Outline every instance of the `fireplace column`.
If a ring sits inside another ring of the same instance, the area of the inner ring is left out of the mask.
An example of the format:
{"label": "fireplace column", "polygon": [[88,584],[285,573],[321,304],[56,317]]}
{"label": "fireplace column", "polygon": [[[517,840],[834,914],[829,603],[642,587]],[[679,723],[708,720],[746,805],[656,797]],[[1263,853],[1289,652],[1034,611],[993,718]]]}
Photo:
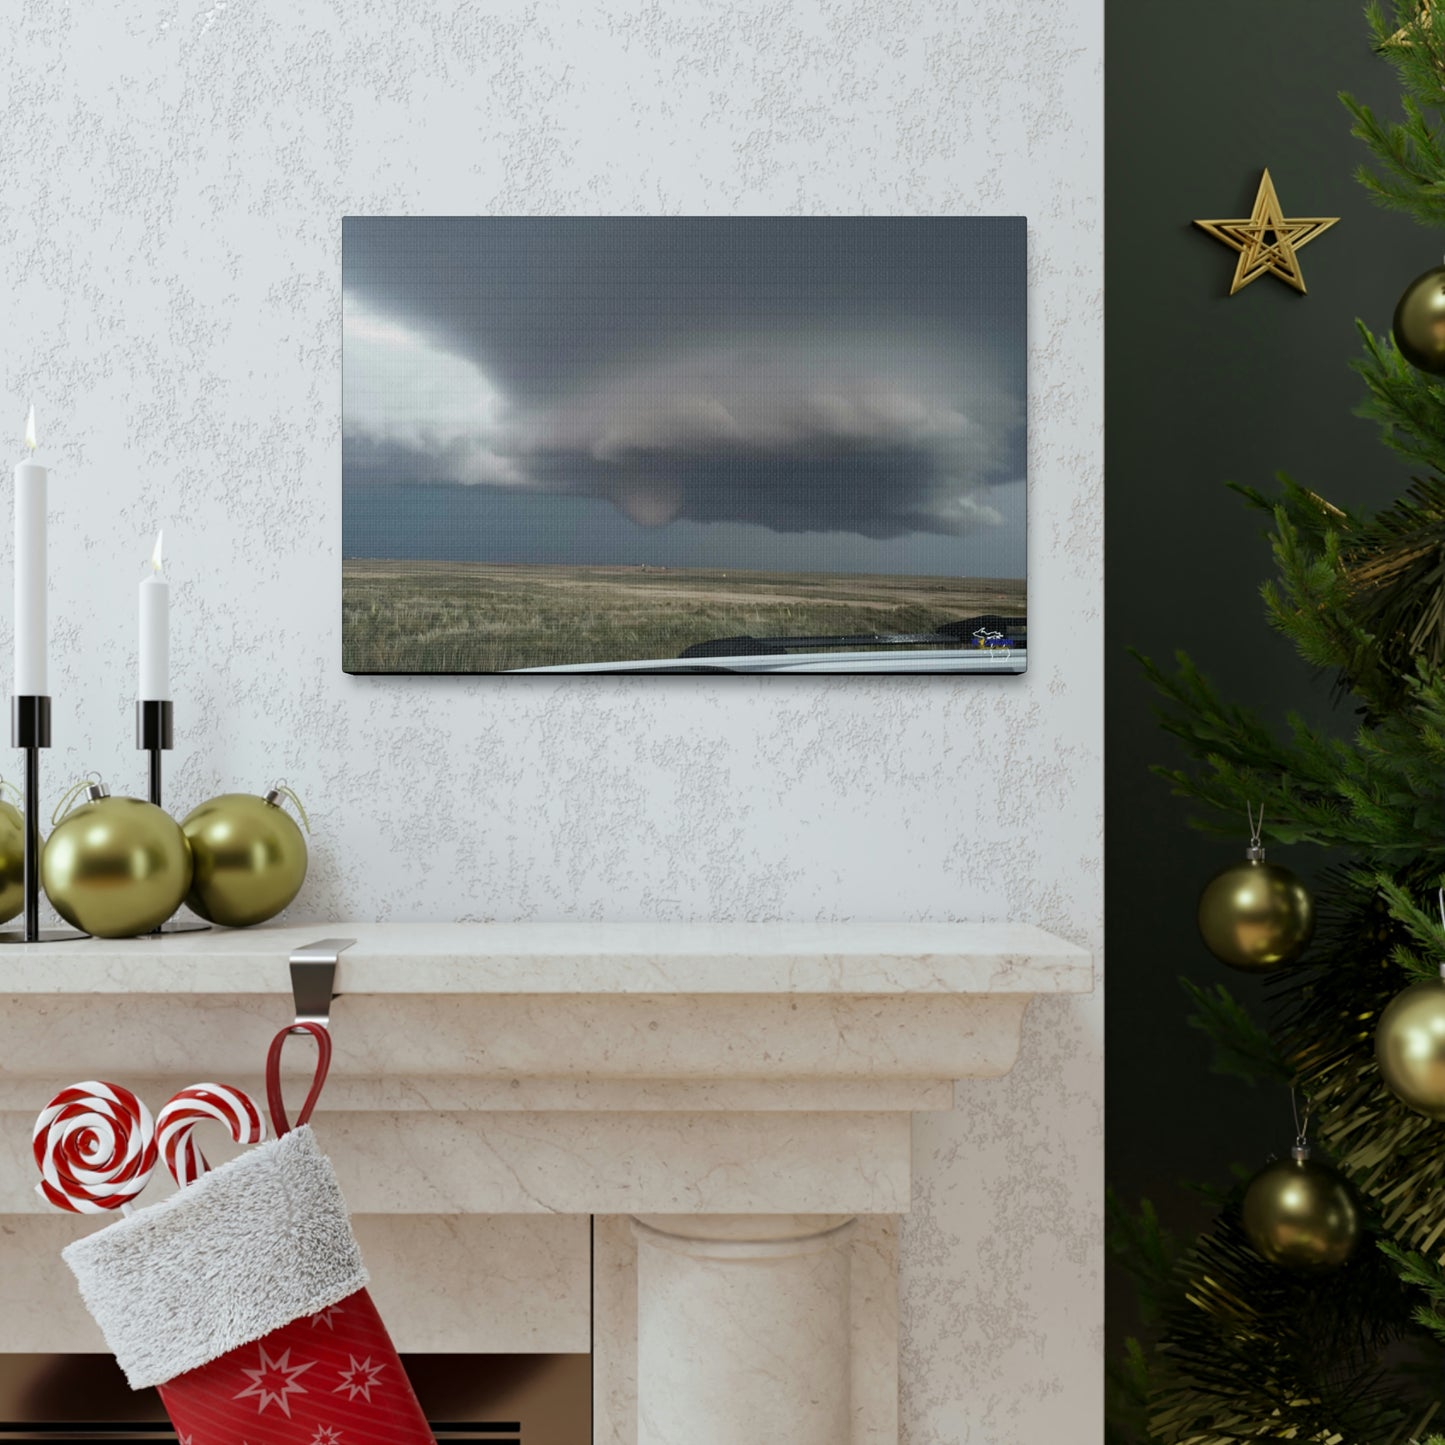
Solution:
{"label": "fireplace column", "polygon": [[794,1445],[838,1445],[851,1437],[849,1216],[666,1216],[634,1218],[637,1243],[638,1335],[637,1368],[638,1445],[729,1445],[764,1438]]}

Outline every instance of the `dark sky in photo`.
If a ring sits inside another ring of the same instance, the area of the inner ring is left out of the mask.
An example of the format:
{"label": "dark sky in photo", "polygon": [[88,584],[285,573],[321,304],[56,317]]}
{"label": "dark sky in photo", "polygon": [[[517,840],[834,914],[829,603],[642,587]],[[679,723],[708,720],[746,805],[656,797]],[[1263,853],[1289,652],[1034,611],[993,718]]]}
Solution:
{"label": "dark sky in photo", "polygon": [[344,228],[344,456],[346,556],[565,563],[625,563],[830,571],[1012,576],[1024,575],[1025,223],[1021,218],[565,218],[347,218]]}

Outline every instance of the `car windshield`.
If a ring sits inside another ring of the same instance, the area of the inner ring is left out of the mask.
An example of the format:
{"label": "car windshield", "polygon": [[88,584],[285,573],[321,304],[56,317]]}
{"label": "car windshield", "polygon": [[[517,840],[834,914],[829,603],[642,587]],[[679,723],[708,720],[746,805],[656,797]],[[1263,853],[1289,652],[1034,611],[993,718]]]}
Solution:
{"label": "car windshield", "polygon": [[944,623],[927,632],[781,635],[741,635],[717,638],[690,645],[677,654],[681,658],[737,657],[786,654],[795,651],[819,652],[837,648],[852,651],[915,649],[975,649],[1012,651],[1026,648],[1026,618],[1019,616],[980,614]]}

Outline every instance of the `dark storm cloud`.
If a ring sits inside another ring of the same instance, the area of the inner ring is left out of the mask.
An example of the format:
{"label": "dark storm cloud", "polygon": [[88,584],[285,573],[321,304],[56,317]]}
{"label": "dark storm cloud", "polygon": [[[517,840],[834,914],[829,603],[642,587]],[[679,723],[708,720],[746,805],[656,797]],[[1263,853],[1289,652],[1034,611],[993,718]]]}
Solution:
{"label": "dark storm cloud", "polygon": [[605,498],[638,523],[749,521],[781,532],[832,531],[883,539],[921,531],[957,536],[1000,520],[987,494],[1023,476],[1023,222],[934,220],[364,220],[345,223],[347,480],[452,481]]}

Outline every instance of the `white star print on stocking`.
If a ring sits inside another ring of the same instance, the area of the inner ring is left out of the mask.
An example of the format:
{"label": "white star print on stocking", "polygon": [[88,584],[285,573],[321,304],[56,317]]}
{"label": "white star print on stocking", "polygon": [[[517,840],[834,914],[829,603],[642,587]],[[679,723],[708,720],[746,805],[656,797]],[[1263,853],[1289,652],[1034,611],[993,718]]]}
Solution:
{"label": "white star print on stocking", "polygon": [[383,1366],[379,1364],[373,1365],[370,1355],[363,1361],[358,1362],[355,1356],[351,1356],[350,1369],[343,1371],[341,1383],[334,1388],[336,1392],[349,1391],[348,1400],[355,1400],[359,1395],[369,1403],[371,1399],[370,1391],[383,1371]]}
{"label": "white star print on stocking", "polygon": [[244,1368],[243,1373],[251,1378],[252,1384],[235,1396],[237,1400],[254,1396],[258,1401],[258,1414],[274,1403],[289,1420],[291,1416],[290,1395],[307,1393],[306,1388],[298,1383],[296,1377],[313,1367],[314,1360],[292,1367],[289,1363],[291,1351],[288,1347],[276,1359],[271,1358],[263,1344],[258,1347],[259,1365],[256,1369]]}

